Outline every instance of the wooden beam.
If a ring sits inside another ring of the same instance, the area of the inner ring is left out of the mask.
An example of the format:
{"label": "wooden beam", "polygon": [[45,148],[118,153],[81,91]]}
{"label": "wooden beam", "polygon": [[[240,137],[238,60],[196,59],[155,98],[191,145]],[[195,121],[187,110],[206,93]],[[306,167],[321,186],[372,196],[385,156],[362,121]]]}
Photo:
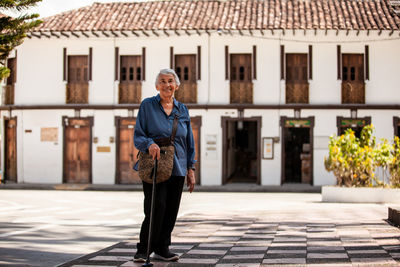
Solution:
{"label": "wooden beam", "polygon": [[73,31],[70,31],[71,35],[76,36],[74,37],[80,38],[80,36]]}
{"label": "wooden beam", "polygon": [[154,30],[152,30],[152,32],[155,36],[159,37],[159,34]]}
{"label": "wooden beam", "polygon": [[128,33],[127,35],[124,31],[120,31],[120,32],[123,36],[128,37]]}
{"label": "wooden beam", "polygon": [[56,37],[59,38],[60,38],[60,35],[57,34],[52,31],[50,31],[50,33],[51,35]]}
{"label": "wooden beam", "polygon": [[164,29],[163,31],[166,36],[169,37],[170,36],[168,32]]}
{"label": "wooden beam", "polygon": [[101,31],[102,34],[107,37],[109,37],[111,36],[104,31]]}
{"label": "wooden beam", "polygon": [[308,59],[309,63],[309,71],[308,75],[309,80],[312,80],[313,78],[313,72],[312,74],[313,68],[313,54],[312,45],[309,45]]}
{"label": "wooden beam", "polygon": [[46,36],[44,37],[50,38],[50,34],[49,36],[47,33],[40,31],[40,33],[42,36]]}
{"label": "wooden beam", "polygon": [[142,29],[142,33],[147,37],[149,37],[149,34],[143,30]]}
{"label": "wooden beam", "polygon": [[99,36],[95,31],[91,31],[91,32],[94,36],[99,37]]}
{"label": "wooden beam", "polygon": [[264,35],[264,32],[261,28],[260,31],[261,35],[265,36]]}
{"label": "wooden beam", "polygon": [[33,32],[31,32],[31,35],[34,37],[41,39],[41,36]]}
{"label": "wooden beam", "polygon": [[341,46],[339,45],[337,45],[337,79],[340,80],[341,80],[341,67],[342,69],[341,64]]}
{"label": "wooden beam", "polygon": [[201,34],[199,30],[197,29],[196,28],[196,32],[200,37],[201,35]]}
{"label": "wooden beam", "polygon": [[197,80],[201,80],[201,46],[197,46]]}
{"label": "wooden beam", "polygon": [[137,37],[139,37],[139,35],[133,30],[131,31],[132,33],[133,34]]}
{"label": "wooden beam", "polygon": [[67,32],[62,31],[61,30],[60,34],[68,38],[71,36],[66,33]]}
{"label": "wooden beam", "polygon": [[146,77],[146,48],[144,47],[142,47],[142,81],[145,81]]}
{"label": "wooden beam", "polygon": [[176,30],[174,31],[177,36],[180,36],[179,32]]}
{"label": "wooden beam", "polygon": [[281,80],[284,80],[285,78],[285,52],[284,45],[281,45],[280,48],[280,62]]}
{"label": "wooden beam", "polygon": [[81,31],[82,35],[83,35],[88,38],[90,37],[88,34],[83,31]]}
{"label": "wooden beam", "polygon": [[111,31],[112,35],[116,36],[114,37],[119,37],[119,35],[115,32],[111,30],[110,33]]}
{"label": "wooden beam", "polygon": [[173,69],[174,69],[174,50],[172,46],[170,48],[170,68]]}
{"label": "wooden beam", "polygon": [[185,33],[189,36],[191,36],[190,32],[187,30],[185,30]]}
{"label": "wooden beam", "polygon": [[115,57],[114,61],[115,67],[115,81],[119,80],[119,47],[115,47]]}
{"label": "wooden beam", "polygon": [[225,46],[225,80],[229,80],[229,47],[227,46]]}
{"label": "wooden beam", "polygon": [[64,47],[63,50],[63,81],[67,81],[67,48]]}
{"label": "wooden beam", "polygon": [[253,45],[253,55],[252,53],[253,61],[253,79],[257,79],[257,49],[256,45]]}
{"label": "wooden beam", "polygon": [[89,65],[88,63],[89,67],[88,65],[89,71],[89,81],[92,81],[92,75],[93,63],[92,65],[93,59],[93,51],[92,47],[89,47]]}
{"label": "wooden beam", "polygon": [[365,45],[365,76],[366,80],[369,80],[370,79],[369,74],[369,46],[367,45]]}

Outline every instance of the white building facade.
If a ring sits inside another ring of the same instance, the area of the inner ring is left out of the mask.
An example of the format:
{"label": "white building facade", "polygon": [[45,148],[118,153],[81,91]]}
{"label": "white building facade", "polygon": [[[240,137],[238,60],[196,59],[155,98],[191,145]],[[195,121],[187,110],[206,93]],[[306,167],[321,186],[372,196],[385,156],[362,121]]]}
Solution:
{"label": "white building facade", "polygon": [[[391,139],[399,134],[400,98],[398,77],[400,57],[399,18],[389,2],[379,2],[385,16],[381,16],[382,23],[368,21],[368,7],[360,5],[354,14],[335,15],[344,21],[335,28],[334,14],[322,14],[318,25],[307,21],[308,9],[320,11],[315,1],[282,1],[282,5],[293,5],[294,9],[304,7],[305,15],[282,9],[288,16],[269,13],[268,1],[193,1],[96,4],[47,18],[41,28],[29,34],[29,39],[16,49],[9,62],[15,75],[9,78],[4,89],[1,109],[2,129],[2,168],[6,182],[29,183],[55,183],[131,184],[141,182],[131,168],[136,159],[136,152],[133,146],[133,131],[140,100],[157,94],[154,84],[157,73],[161,68],[172,67],[177,71],[183,83],[177,98],[188,105],[195,133],[198,183],[202,185],[221,185],[240,182],[268,185],[280,185],[284,183],[305,183],[313,185],[336,184],[336,179],[324,169],[324,158],[328,153],[329,136],[342,132],[349,127],[359,131],[364,124],[374,123],[377,138]],[[223,27],[205,20],[217,20],[220,15],[204,4],[199,15],[207,17],[199,25],[195,25],[198,3],[213,5],[237,5],[241,12],[237,20],[233,9],[225,11],[228,18]],[[173,14],[162,12],[163,6],[170,4],[173,13],[174,6],[183,4],[179,24],[169,21]],[[128,9],[133,21],[121,21],[122,11]],[[242,5],[252,5],[260,9],[260,2],[266,12],[249,10]],[[274,26],[273,18],[281,23]],[[142,16],[150,21],[143,23]],[[353,24],[358,19],[358,28]],[[108,12],[106,17],[100,11]]]}

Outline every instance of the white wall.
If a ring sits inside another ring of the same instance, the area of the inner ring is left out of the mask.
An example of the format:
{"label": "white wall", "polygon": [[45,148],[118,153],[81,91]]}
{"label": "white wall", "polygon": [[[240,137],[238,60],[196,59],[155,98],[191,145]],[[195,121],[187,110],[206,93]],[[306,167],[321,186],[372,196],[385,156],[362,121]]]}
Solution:
{"label": "white wall", "polygon": [[[365,45],[369,45],[370,61],[370,79],[366,86],[366,102],[372,104],[398,104],[400,100],[397,77],[397,66],[400,61],[399,40],[385,32],[380,35],[372,31],[368,37],[365,32],[360,34],[328,31],[327,35],[322,31],[304,33],[288,31],[283,35],[280,31],[266,32],[262,35],[255,32],[253,37],[248,36],[208,34],[185,36],[176,36],[112,38],[28,39],[18,49],[17,80],[15,96],[15,105],[64,105],[66,92],[62,69],[63,47],[67,48],[68,55],[88,55],[90,46],[93,50],[93,77],[89,89],[89,104],[118,104],[118,82],[114,82],[114,48],[118,46],[120,55],[141,55],[142,47],[146,47],[146,79],[143,83],[142,99],[157,94],[154,87],[155,77],[159,70],[170,66],[170,47],[174,47],[174,54],[197,54],[197,46],[201,46],[201,79],[198,83],[198,104],[229,104],[229,81],[225,80],[225,45],[229,46],[229,53],[252,53],[253,44],[257,47],[257,79],[253,80],[254,86],[254,104],[285,104],[285,82],[280,80],[280,45],[285,45],[285,53],[308,53],[308,44],[313,46],[313,78],[310,82],[310,104],[341,104],[341,86],[337,78],[336,45],[341,44],[342,53],[364,53]],[[63,115],[74,116],[74,110],[33,110],[13,111],[13,116],[18,116],[18,164],[18,174],[19,182],[35,182],[62,183],[62,130],[61,119]],[[201,181],[203,185],[220,185],[222,181],[222,137],[221,116],[238,117],[237,110],[231,109],[190,109],[191,116],[202,116],[201,141]],[[87,109],[81,111],[81,117],[94,116],[93,137],[98,137],[99,143],[92,144],[93,174],[93,183],[104,184],[113,184],[115,180],[115,143],[110,143],[110,137],[115,137],[114,116],[127,116],[127,110],[99,110]],[[335,184],[334,176],[326,172],[323,163],[323,158],[327,153],[327,144],[329,136],[336,133],[336,116],[350,117],[350,110],[308,110],[302,110],[302,117],[315,116],[314,139],[314,185]],[[280,137],[280,142],[274,144],[274,158],[270,160],[261,159],[261,185],[281,185],[281,137],[280,116],[294,117],[293,109],[270,110],[254,109],[246,109],[244,117],[262,116],[261,137]],[[392,116],[400,116],[400,110],[358,110],[358,117],[371,116],[376,129],[376,136],[391,139],[393,135]],[[59,140],[57,144],[40,142],[40,127],[59,127]],[[206,140],[216,135],[217,151],[213,153],[207,150]],[[97,152],[97,146],[110,146],[112,152]],[[25,129],[31,129],[33,133],[25,133]],[[7,115],[6,110],[2,115]]]}

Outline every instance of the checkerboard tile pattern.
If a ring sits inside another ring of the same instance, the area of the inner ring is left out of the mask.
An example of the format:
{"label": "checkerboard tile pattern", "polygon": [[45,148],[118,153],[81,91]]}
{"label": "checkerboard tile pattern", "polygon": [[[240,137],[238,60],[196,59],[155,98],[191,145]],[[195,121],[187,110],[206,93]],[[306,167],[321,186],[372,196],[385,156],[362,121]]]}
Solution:
{"label": "checkerboard tile pattern", "polygon": [[[173,243],[170,249],[181,256],[178,262],[169,263],[153,260],[154,266],[215,266],[219,267],[246,266],[322,266],[400,266],[400,229],[392,226],[384,221],[362,222],[293,222],[289,221],[279,222],[272,222],[257,216],[251,217],[229,217],[201,214],[190,214],[179,219],[173,234]],[[137,235],[132,240],[128,240],[62,265],[59,267],[114,266],[142,266],[132,261],[136,249]]]}

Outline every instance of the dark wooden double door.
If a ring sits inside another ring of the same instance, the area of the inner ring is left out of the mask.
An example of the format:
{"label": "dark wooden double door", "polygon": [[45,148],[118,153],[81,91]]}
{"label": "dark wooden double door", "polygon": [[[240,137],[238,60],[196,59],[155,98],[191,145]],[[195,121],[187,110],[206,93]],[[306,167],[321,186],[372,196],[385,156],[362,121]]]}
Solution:
{"label": "dark wooden double door", "polygon": [[[121,184],[133,184],[141,182],[137,172],[133,170],[133,166],[137,161],[137,157],[138,151],[134,145],[134,130],[136,122],[136,118],[130,118],[116,117],[117,141],[117,152],[116,183]],[[196,183],[199,184],[200,182],[200,137],[201,117],[195,117],[191,119],[191,123],[195,142],[195,146],[196,152],[195,159],[197,160],[196,167]]]}
{"label": "dark wooden double door", "polygon": [[68,56],[68,80],[67,87],[66,102],[73,104],[82,103],[80,104],[88,103],[89,74],[88,61],[88,56]]}
{"label": "dark wooden double door", "polygon": [[128,103],[140,103],[141,99],[142,81],[143,70],[142,67],[142,56],[138,55],[134,55],[130,56],[120,56],[120,72],[119,79],[120,77],[119,90],[119,104]]}
{"label": "dark wooden double door", "polygon": [[297,54],[288,53],[286,56],[286,103],[309,103],[309,94],[308,69],[308,54]]}
{"label": "dark wooden double door", "polygon": [[5,118],[4,124],[5,132],[5,159],[3,179],[7,182],[17,182],[17,141],[16,143],[17,137],[17,120],[14,116],[14,118]]}
{"label": "dark wooden double door", "polygon": [[342,104],[365,104],[365,91],[364,68],[364,54],[342,54]]}
{"label": "dark wooden double door", "polygon": [[253,94],[252,71],[252,54],[231,54],[230,57],[230,103],[238,103],[242,104],[246,103],[248,104],[253,103]]}
{"label": "dark wooden double door", "polygon": [[179,78],[180,82],[179,89],[175,93],[175,98],[179,101],[183,103],[197,103],[197,84],[196,61],[196,55],[192,54],[188,54],[186,55],[175,55],[175,70]]}
{"label": "dark wooden double door", "polygon": [[63,118],[64,132],[64,157],[63,180],[64,183],[76,183],[87,184],[92,182],[92,164],[91,143],[93,119],[91,118]]}

